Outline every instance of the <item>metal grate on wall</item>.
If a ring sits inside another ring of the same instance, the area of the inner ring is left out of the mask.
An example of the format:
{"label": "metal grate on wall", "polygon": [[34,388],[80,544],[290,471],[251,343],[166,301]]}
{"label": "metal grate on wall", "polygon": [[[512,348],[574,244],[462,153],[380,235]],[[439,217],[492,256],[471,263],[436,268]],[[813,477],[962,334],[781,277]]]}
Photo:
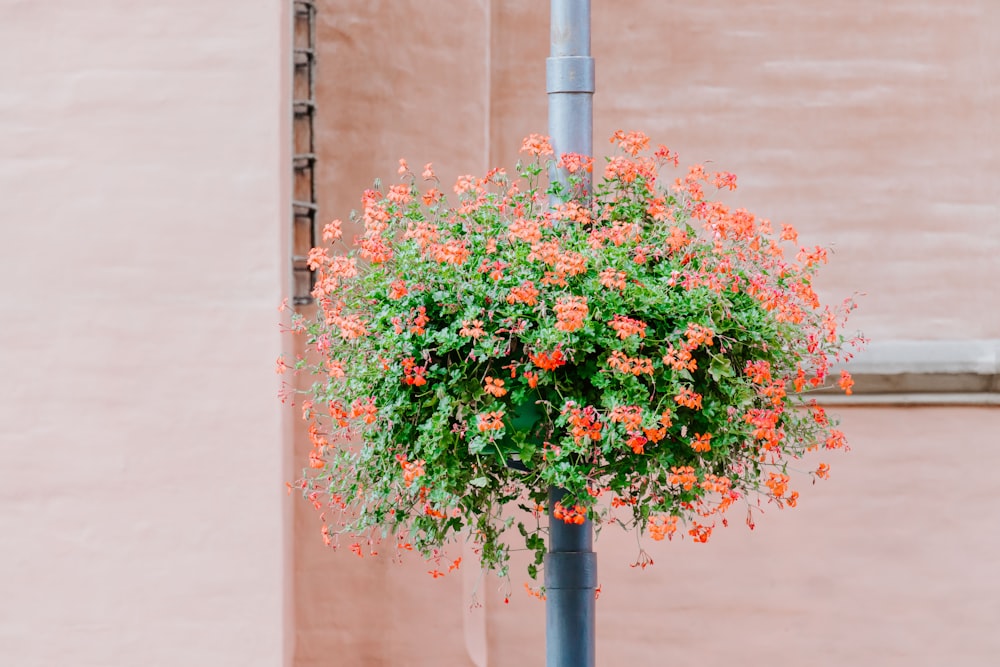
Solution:
{"label": "metal grate on wall", "polygon": [[318,210],[316,196],[316,161],[314,127],[315,116],[316,48],[316,4],[310,0],[293,0],[293,47],[294,51],[293,102],[293,212],[292,259],[293,281],[293,304],[304,305],[312,302],[311,294],[315,278],[307,263],[308,251],[315,246]]}

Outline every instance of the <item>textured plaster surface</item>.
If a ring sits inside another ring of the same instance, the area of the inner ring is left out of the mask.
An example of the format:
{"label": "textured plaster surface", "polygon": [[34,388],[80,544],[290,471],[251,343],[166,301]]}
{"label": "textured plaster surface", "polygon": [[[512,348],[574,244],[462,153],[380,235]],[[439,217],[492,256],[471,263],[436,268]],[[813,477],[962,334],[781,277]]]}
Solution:
{"label": "textured plaster surface", "polygon": [[281,246],[287,218],[286,21],[279,0],[244,3],[182,0],[166,3],[59,0],[47,3],[6,1],[0,10],[0,347],[0,573],[0,664],[22,666],[285,665],[284,444],[273,365],[280,344],[276,324],[285,265]]}

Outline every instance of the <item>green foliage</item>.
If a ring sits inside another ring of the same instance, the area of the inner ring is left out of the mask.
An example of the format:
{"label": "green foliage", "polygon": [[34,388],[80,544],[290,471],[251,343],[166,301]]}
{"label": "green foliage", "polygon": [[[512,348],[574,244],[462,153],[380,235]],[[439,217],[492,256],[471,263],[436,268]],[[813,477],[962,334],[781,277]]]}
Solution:
{"label": "green foliage", "polygon": [[[787,489],[786,464],[811,449],[843,447],[843,436],[821,409],[804,398],[807,391],[826,386],[831,363],[846,356],[840,327],[851,303],[836,311],[821,306],[810,283],[826,251],[800,248],[796,259],[785,258],[795,232],[786,226],[777,239],[767,221],[704,199],[704,186],[735,187],[732,174],[708,175],[698,166],[668,185],[659,172],[677,159],[663,147],[652,157],[642,157],[649,140],[636,132],[615,136],[627,155],[609,160],[602,181],[588,191],[589,158],[563,155],[558,165],[543,162],[551,152],[543,138],[534,136],[524,143],[533,160],[519,165],[513,181],[500,169],[481,179],[462,177],[456,185],[457,203],[448,205],[428,164],[422,192],[414,175],[401,166],[403,184],[363,195],[363,236],[341,255],[316,248],[309,257],[317,272],[318,319],[295,324],[307,337],[314,383],[304,410],[314,447],[307,473],[299,485],[331,522],[323,528],[329,542],[346,533],[369,543],[387,538],[439,561],[445,544],[462,534],[474,541],[483,566],[505,572],[510,549],[504,507],[515,502],[539,518],[550,485],[568,491],[553,520],[614,522],[660,538],[672,536],[681,521],[695,540],[706,540],[717,518],[735,503],[762,497],[781,506],[794,504],[798,494]],[[537,554],[527,573],[535,577],[545,549],[543,520],[516,524],[526,548]],[[565,184],[541,185],[547,167],[569,171]],[[340,222],[326,228],[326,239],[340,242]]]}

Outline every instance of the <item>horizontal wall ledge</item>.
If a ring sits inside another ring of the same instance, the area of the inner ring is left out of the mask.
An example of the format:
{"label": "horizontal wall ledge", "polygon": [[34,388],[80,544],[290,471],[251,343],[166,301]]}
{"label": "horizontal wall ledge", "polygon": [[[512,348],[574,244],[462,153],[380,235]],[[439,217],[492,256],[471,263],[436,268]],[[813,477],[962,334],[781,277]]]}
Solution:
{"label": "horizontal wall ledge", "polygon": [[934,341],[894,340],[873,342],[845,366],[851,373],[855,383],[852,396],[817,393],[817,398],[825,403],[917,405],[940,404],[1000,404],[1000,339],[980,339],[976,340],[938,340]]}

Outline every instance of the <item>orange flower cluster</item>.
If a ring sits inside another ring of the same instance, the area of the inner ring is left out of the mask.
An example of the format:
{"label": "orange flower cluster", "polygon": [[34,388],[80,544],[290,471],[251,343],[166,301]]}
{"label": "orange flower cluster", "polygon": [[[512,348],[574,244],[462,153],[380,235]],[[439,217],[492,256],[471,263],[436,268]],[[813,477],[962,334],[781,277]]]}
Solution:
{"label": "orange flower cluster", "polygon": [[553,517],[566,523],[571,524],[582,525],[586,520],[586,509],[580,505],[575,505],[569,509],[565,507],[558,501],[554,504],[552,513]]}
{"label": "orange flower cluster", "polygon": [[374,423],[377,417],[378,411],[373,397],[360,398],[352,402],[350,414],[349,415],[351,419],[362,418],[366,424],[370,424]]}
{"label": "orange flower cluster", "polygon": [[637,335],[641,338],[645,338],[647,326],[645,322],[620,315],[615,315],[609,325],[613,329],[615,330],[619,338],[623,340],[633,335]]}
{"label": "orange flower cluster", "polygon": [[745,373],[754,384],[763,385],[768,384],[772,381],[772,377],[770,363],[765,360],[758,360],[760,361],[748,362],[745,369]]}
{"label": "orange flower cluster", "polygon": [[754,408],[748,411],[744,417],[744,421],[754,427],[753,437],[761,442],[766,451],[778,451],[785,434],[777,427],[782,413],[775,409]]}
{"label": "orange flower cluster", "polygon": [[501,397],[508,393],[504,386],[504,380],[487,376],[484,381],[484,391],[489,394],[495,397]]}
{"label": "orange flower cluster", "polygon": [[567,406],[564,409],[564,413],[568,410],[570,415],[569,420],[571,427],[571,434],[577,444],[582,443],[585,438],[594,441],[601,440],[603,424],[599,420],[596,409],[592,406],[587,406],[583,408]]}
{"label": "orange flower cluster", "polygon": [[600,284],[607,289],[613,289],[621,291],[626,288],[626,284],[625,280],[626,276],[626,272],[610,268],[606,268],[600,272],[599,276]]}
{"label": "orange flower cluster", "polygon": [[548,136],[533,133],[523,140],[520,152],[525,152],[535,157],[542,156],[550,156],[554,154],[550,141]]}
{"label": "orange flower cluster", "polygon": [[533,306],[537,304],[540,291],[535,287],[533,282],[529,280],[516,287],[511,288],[506,298],[508,304],[522,303],[529,306]]}
{"label": "orange flower cluster", "polygon": [[849,372],[843,369],[838,384],[847,396],[853,394],[852,387],[854,386],[854,382]]}
{"label": "orange flower cluster", "polygon": [[642,409],[638,406],[633,405],[631,406],[617,406],[610,412],[609,417],[610,421],[614,423],[621,423],[627,431],[634,431],[639,429],[641,425],[643,416]]}
{"label": "orange flower cluster", "polygon": [[454,239],[450,239],[443,244],[435,247],[433,253],[435,260],[443,264],[462,265],[469,257],[471,253],[465,241]]}
{"label": "orange flower cluster", "polygon": [[692,409],[699,410],[702,408],[702,395],[695,392],[687,387],[682,387],[674,398],[674,400],[678,405]]}
{"label": "orange flower cluster", "polygon": [[554,307],[557,319],[556,328],[562,331],[569,332],[575,331],[583,327],[585,319],[588,313],[587,297],[567,296],[558,298]]}
{"label": "orange flower cluster", "polygon": [[712,437],[710,433],[705,434],[696,434],[690,444],[691,448],[696,452],[703,453],[711,450],[711,446],[710,442]]}
{"label": "orange flower cluster", "polygon": [[397,453],[396,458],[400,465],[403,471],[404,483],[406,487],[410,487],[415,480],[425,474],[424,466],[425,460],[412,461],[408,461],[405,455]]}
{"label": "orange flower cluster", "polygon": [[413,357],[410,357],[403,360],[402,363],[404,374],[403,383],[412,386],[422,386],[428,384],[425,376],[427,369],[426,365],[421,366],[417,366]]}
{"label": "orange flower cluster", "polygon": [[708,526],[702,525],[694,521],[688,532],[694,539],[695,542],[706,543],[710,537],[714,526]]}
{"label": "orange flower cluster", "polygon": [[630,357],[617,350],[612,352],[607,362],[609,367],[620,372],[637,376],[644,374],[652,375],[654,371],[652,360],[644,357]]}
{"label": "orange flower cluster", "polygon": [[713,346],[714,336],[714,332],[710,329],[704,326],[690,322],[685,333],[687,339],[686,348],[694,349],[702,345],[709,346]]}
{"label": "orange flower cluster", "polygon": [[617,142],[619,147],[625,152],[635,158],[642,152],[649,149],[650,143],[650,138],[645,134],[641,132],[635,131],[626,132],[622,130],[615,131],[610,140],[611,144]]}
{"label": "orange flower cluster", "polygon": [[582,224],[587,224],[591,222],[591,216],[588,208],[575,201],[571,201],[558,204],[553,212],[556,219],[570,221]]}
{"label": "orange flower cluster", "polygon": [[672,415],[669,409],[662,413],[658,421],[661,427],[644,427],[643,432],[649,441],[656,443],[663,439],[666,435],[667,430],[672,426]]}
{"label": "orange flower cluster", "polygon": [[651,538],[656,541],[662,541],[664,538],[671,539],[676,532],[678,527],[678,516],[651,516],[648,521],[647,525],[647,529]]}
{"label": "orange flower cluster", "polygon": [[473,320],[464,320],[459,331],[460,335],[472,338],[477,340],[485,335],[484,324],[482,320],[475,319]]}
{"label": "orange flower cluster", "polygon": [[533,364],[543,370],[552,371],[566,364],[567,360],[558,346],[552,353],[546,353],[542,352],[530,354],[529,357]]}
{"label": "orange flower cluster", "polygon": [[533,220],[529,221],[524,218],[517,218],[509,227],[508,235],[511,240],[517,239],[530,244],[536,244],[542,239],[542,230],[541,223]]}
{"label": "orange flower cluster", "polygon": [[668,478],[669,484],[679,486],[686,491],[690,491],[698,482],[697,476],[693,467],[689,466],[670,467],[671,474]]}
{"label": "orange flower cluster", "polygon": [[788,474],[771,472],[765,483],[775,498],[781,498],[787,491],[787,485],[789,481],[789,477]]}
{"label": "orange flower cluster", "polygon": [[479,431],[484,432],[499,430],[503,428],[503,418],[505,414],[503,410],[486,412],[478,415],[478,427]]}
{"label": "orange flower cluster", "polygon": [[396,280],[390,284],[388,295],[388,299],[397,300],[408,294],[408,290],[404,281],[402,280]]}
{"label": "orange flower cluster", "polygon": [[420,305],[413,313],[410,323],[410,332],[419,335],[424,335],[426,332],[425,326],[430,322],[430,320],[426,313],[426,307]]}
{"label": "orange flower cluster", "polygon": [[568,173],[573,174],[580,172],[592,172],[593,168],[593,158],[575,153],[563,153],[557,165],[560,168],[565,169]]}

